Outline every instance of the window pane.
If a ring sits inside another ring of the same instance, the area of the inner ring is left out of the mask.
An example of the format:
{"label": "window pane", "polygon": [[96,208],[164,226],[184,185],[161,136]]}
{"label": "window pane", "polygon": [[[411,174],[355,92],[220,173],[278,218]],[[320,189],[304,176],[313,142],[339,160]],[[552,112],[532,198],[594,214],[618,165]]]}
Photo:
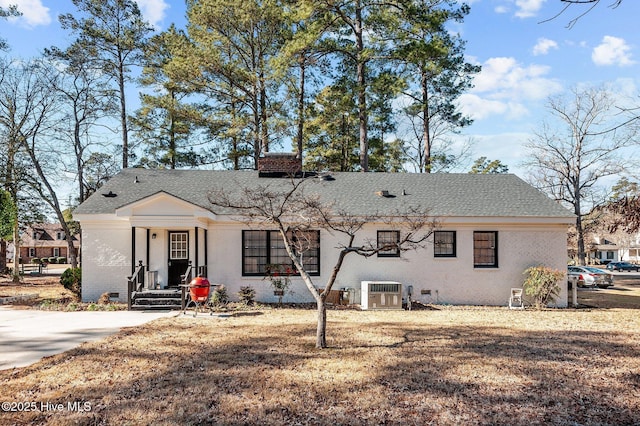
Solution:
{"label": "window pane", "polygon": [[267,233],[264,231],[243,231],[243,274],[264,274],[267,262]]}
{"label": "window pane", "polygon": [[276,265],[282,265],[283,268],[290,267],[292,262],[285,248],[284,241],[282,237],[278,231],[270,231],[270,257],[269,264]]}
{"label": "window pane", "polygon": [[456,231],[434,231],[434,257],[455,257],[456,255],[455,247],[456,237]]}
{"label": "window pane", "polygon": [[379,251],[378,254],[379,257],[399,257],[400,251],[397,245],[400,236],[398,231],[377,231],[377,244],[378,248],[389,246],[389,248]]}
{"label": "window pane", "polygon": [[474,266],[479,267],[497,267],[497,232],[474,232]]}
{"label": "window pane", "polygon": [[[278,231],[248,231],[243,231],[243,275],[262,275],[266,273],[267,265],[280,265],[284,268],[295,270],[293,262],[286,251],[283,239]],[[306,231],[291,236],[294,251],[300,254],[305,270],[311,274],[319,274],[320,264],[319,231]]]}
{"label": "window pane", "polygon": [[298,233],[294,238],[302,259],[302,262],[305,269],[309,274],[319,273],[320,269],[320,256],[319,231],[308,231],[303,233]]}
{"label": "window pane", "polygon": [[175,260],[184,259],[188,259],[188,235],[185,231],[185,233],[170,233],[170,259]]}

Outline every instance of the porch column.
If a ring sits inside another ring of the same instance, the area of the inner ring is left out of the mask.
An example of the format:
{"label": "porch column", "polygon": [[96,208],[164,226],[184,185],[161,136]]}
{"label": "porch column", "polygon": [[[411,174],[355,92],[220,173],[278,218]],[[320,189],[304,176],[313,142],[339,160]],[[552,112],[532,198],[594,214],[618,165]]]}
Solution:
{"label": "porch column", "polygon": [[206,272],[207,278],[208,276],[208,269],[209,265],[208,252],[208,231],[205,227],[204,232],[204,256],[205,260]]}
{"label": "porch column", "polygon": [[198,236],[199,232],[198,231],[199,229],[196,225],[195,230],[195,273],[197,277],[199,274],[198,268],[199,248],[199,240]]}
{"label": "porch column", "polygon": [[146,267],[147,271],[149,269],[150,259],[150,253],[149,255],[150,249],[150,230],[148,227],[146,230]]}
{"label": "porch column", "polygon": [[132,244],[131,248],[132,256],[131,268],[131,272],[132,276],[135,273],[136,261],[135,262],[136,254],[135,250],[136,244],[136,227],[132,225],[131,229],[132,233],[131,238],[131,244]]}

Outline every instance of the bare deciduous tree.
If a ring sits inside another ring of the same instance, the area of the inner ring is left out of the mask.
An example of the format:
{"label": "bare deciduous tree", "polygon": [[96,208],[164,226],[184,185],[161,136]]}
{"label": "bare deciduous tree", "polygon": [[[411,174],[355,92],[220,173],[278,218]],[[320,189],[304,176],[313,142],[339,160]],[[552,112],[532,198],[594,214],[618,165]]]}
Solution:
{"label": "bare deciduous tree", "polygon": [[[553,20],[557,18],[564,13],[572,6],[578,5],[582,6],[587,5],[586,10],[581,10],[579,14],[575,17],[571,19],[567,25],[567,28],[572,28],[578,21],[580,19],[588,13],[592,11],[597,5],[601,3],[601,0],[560,0],[560,2],[563,6],[561,10],[557,14],[550,18],[543,21],[543,22],[547,22]],[[609,5],[610,8],[617,8],[622,2],[622,0],[610,0],[611,2]]]}
{"label": "bare deciduous tree", "polygon": [[615,124],[616,120],[621,120],[611,95],[603,89],[590,88],[585,90],[573,89],[569,96],[552,98],[548,100],[548,108],[554,121],[553,125],[546,122],[526,146],[529,160],[524,163],[531,168],[531,179],[533,184],[559,201],[571,206],[577,217],[576,223],[577,237],[577,253],[580,264],[585,265],[584,220],[589,211],[599,203],[596,199],[589,202],[589,197],[594,197],[596,193],[596,184],[603,178],[620,173],[628,166],[628,158],[625,154],[624,149],[631,146],[638,131],[637,127],[632,125],[620,127]]}
{"label": "bare deciduous tree", "polygon": [[[326,348],[326,300],[348,255],[355,254],[365,257],[369,257],[383,251],[395,248],[401,251],[416,250],[426,246],[427,240],[437,226],[437,221],[429,215],[429,211],[419,206],[408,206],[403,210],[385,218],[375,214],[365,216],[361,216],[346,212],[341,206],[323,201],[314,185],[322,184],[315,178],[304,178],[300,179],[273,179],[269,183],[248,187],[238,185],[238,189],[231,190],[220,188],[209,193],[209,200],[219,214],[231,214],[238,220],[253,226],[261,226],[277,229],[283,240],[286,251],[309,291],[314,298],[317,306],[317,321],[316,348]],[[310,232],[319,230],[338,237],[340,242],[337,248],[338,257],[326,280],[323,291],[319,292],[303,262],[304,255],[316,241],[309,238]],[[400,240],[394,243],[378,245],[376,241],[360,241],[357,237],[366,225],[375,222],[384,222],[400,231]]]}
{"label": "bare deciduous tree", "polygon": [[[3,134],[2,145],[8,156],[2,160],[6,166],[2,181],[16,205],[16,213],[25,216],[19,194],[36,194],[32,199],[42,200],[53,209],[67,237],[69,262],[76,267],[76,258],[71,233],[67,226],[54,184],[61,180],[61,173],[64,169],[61,161],[66,155],[51,136],[54,131],[59,112],[59,99],[55,90],[56,84],[53,80],[59,75],[47,63],[40,61],[8,63],[1,70],[3,78],[0,93],[0,129]],[[15,246],[14,263],[14,281],[19,281],[18,269],[19,257],[19,220],[16,216],[13,238]]]}

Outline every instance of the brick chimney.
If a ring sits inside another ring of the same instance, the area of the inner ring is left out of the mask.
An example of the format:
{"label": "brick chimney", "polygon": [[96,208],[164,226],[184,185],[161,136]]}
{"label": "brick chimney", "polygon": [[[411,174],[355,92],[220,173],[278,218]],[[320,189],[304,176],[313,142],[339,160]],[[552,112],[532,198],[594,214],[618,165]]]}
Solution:
{"label": "brick chimney", "polygon": [[302,160],[294,153],[265,153],[264,156],[258,158],[258,167],[259,177],[273,177],[296,176],[302,175]]}

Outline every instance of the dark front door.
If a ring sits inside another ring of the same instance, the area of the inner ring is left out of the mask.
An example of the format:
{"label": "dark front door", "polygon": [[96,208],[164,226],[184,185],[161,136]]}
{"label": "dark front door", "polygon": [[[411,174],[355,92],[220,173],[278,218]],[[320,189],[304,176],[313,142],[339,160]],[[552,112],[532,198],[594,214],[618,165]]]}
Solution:
{"label": "dark front door", "polygon": [[188,232],[179,231],[181,232],[169,232],[168,280],[168,287],[178,287],[181,283],[181,275],[185,274],[188,267],[188,260],[189,256],[188,249],[189,245],[188,236]]}

